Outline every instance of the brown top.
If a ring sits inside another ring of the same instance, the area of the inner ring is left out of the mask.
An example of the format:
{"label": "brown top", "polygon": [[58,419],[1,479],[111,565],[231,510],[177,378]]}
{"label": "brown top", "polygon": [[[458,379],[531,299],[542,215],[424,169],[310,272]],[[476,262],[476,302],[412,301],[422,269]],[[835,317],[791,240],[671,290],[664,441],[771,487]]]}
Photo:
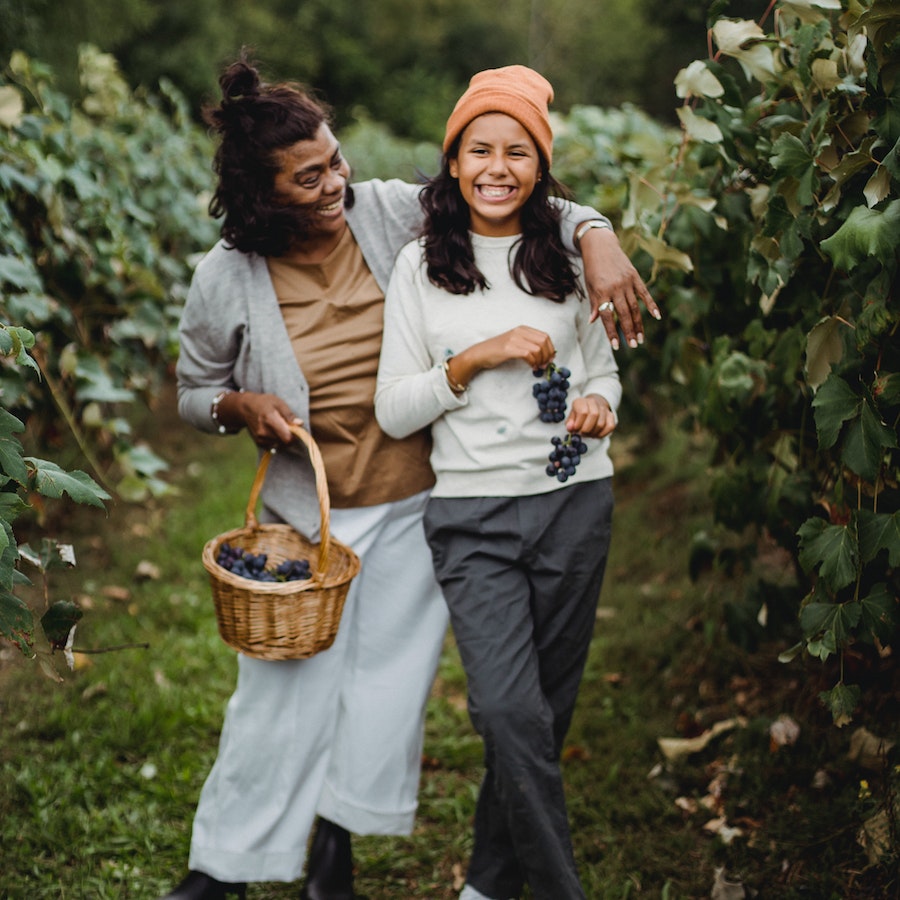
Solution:
{"label": "brown top", "polygon": [[374,391],[382,337],[384,297],[348,228],[335,248],[321,263],[298,263],[286,258],[268,258],[268,267],[292,346],[310,388],[310,427],[323,458],[333,508],[363,507],[399,500],[434,486],[434,477],[429,464],[430,435],[423,431],[397,441],[380,430],[374,415]]}

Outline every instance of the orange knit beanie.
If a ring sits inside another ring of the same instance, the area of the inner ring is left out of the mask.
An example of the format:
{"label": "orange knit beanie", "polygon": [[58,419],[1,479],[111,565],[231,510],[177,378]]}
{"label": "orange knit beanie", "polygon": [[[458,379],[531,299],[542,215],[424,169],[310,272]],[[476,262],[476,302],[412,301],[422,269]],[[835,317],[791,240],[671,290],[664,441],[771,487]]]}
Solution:
{"label": "orange knit beanie", "polygon": [[472,77],[468,88],[458,101],[448,120],[442,150],[447,152],[453,142],[471,121],[482,114],[493,112],[506,114],[514,118],[529,132],[549,166],[551,162],[553,137],[549,118],[548,107],[554,96],[551,84],[541,75],[532,69],[519,65],[481,71]]}

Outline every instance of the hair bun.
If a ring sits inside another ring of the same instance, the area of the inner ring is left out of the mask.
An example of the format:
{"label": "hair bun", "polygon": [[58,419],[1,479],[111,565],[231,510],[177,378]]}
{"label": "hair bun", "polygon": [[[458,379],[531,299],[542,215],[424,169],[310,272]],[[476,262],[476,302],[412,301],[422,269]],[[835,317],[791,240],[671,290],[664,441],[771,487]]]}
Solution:
{"label": "hair bun", "polygon": [[259,96],[262,83],[258,72],[254,67],[243,61],[239,61],[228,67],[220,78],[220,85],[223,97],[222,106],[238,103],[248,98],[254,98]]}

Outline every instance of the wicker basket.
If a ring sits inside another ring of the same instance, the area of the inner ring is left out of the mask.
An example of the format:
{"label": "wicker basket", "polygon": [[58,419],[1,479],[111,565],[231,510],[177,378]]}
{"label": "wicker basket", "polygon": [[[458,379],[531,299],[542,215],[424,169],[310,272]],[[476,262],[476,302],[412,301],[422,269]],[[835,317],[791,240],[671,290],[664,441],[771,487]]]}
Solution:
{"label": "wicker basket", "polygon": [[[313,438],[302,428],[295,426],[291,429],[306,446],[315,474],[317,494],[321,517],[320,544],[313,544],[287,524],[259,524],[254,512],[271,456],[268,452],[262,456],[250,493],[244,527],[219,535],[206,543],[202,556],[203,564],[209,573],[220,635],[226,644],[240,652],[259,659],[280,660],[307,658],[331,646],[335,638],[350,583],[360,569],[359,559],[350,548],[329,537],[330,503],[322,458]],[[216,563],[220,546],[225,542],[255,554],[267,553],[271,565],[290,559],[309,560],[312,577],[306,581],[260,582],[235,575]]]}

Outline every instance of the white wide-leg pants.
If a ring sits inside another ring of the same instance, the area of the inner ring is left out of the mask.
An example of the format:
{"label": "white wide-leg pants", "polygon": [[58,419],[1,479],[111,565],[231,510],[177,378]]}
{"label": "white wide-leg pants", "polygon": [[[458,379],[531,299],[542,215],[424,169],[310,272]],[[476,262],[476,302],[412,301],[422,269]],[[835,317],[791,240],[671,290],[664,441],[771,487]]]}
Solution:
{"label": "white wide-leg pants", "polygon": [[361,571],[350,586],[335,644],[308,660],[265,661],[239,655],[238,685],[227,706],[218,755],[202,791],[194,821],[189,866],[223,881],[294,881],[302,874],[310,830],[317,813],[357,834],[409,834],[414,823],[422,751],[424,711],[447,629],[447,610],[437,583],[421,523],[427,492],[403,501],[349,510],[331,510],[331,533],[361,558]]}

